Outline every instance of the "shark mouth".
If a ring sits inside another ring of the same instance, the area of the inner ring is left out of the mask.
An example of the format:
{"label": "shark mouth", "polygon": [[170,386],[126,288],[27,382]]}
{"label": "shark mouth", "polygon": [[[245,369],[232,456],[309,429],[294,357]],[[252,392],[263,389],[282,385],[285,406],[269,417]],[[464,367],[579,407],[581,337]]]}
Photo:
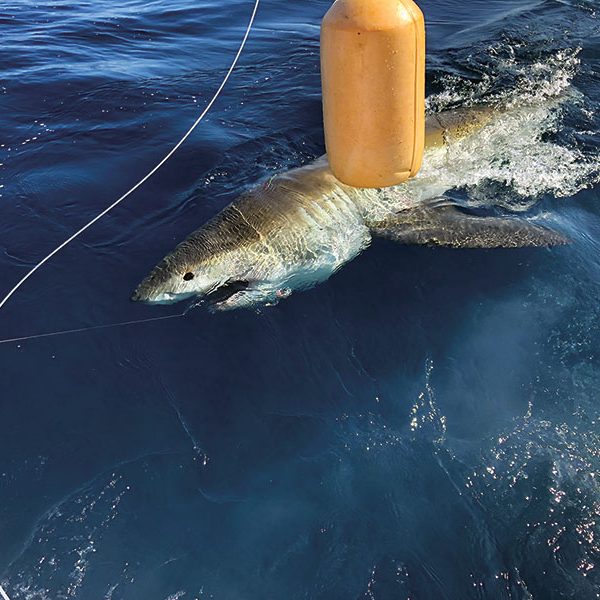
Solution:
{"label": "shark mouth", "polygon": [[235,295],[248,289],[250,285],[250,281],[240,280],[229,280],[206,295],[204,299],[211,307],[218,308],[220,305],[225,303]]}

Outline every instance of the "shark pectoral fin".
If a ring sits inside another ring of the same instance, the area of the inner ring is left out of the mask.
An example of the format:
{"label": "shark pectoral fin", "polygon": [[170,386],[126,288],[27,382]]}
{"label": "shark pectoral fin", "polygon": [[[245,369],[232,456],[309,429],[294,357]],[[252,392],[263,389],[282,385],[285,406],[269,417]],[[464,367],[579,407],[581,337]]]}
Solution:
{"label": "shark pectoral fin", "polygon": [[404,210],[385,220],[370,224],[371,233],[375,236],[390,239],[402,244],[441,246],[455,248],[502,248],[545,247],[569,244],[569,240],[559,232],[541,225],[534,224],[522,218],[500,217],[484,217],[470,214],[454,206],[442,205],[434,208]]}

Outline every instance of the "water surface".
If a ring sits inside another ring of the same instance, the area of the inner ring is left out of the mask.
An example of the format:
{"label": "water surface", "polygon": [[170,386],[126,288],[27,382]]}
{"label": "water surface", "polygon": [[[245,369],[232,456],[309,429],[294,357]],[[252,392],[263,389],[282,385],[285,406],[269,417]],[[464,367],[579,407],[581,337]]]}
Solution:
{"label": "water surface", "polygon": [[[425,166],[454,182],[454,199],[486,210],[519,212],[551,223],[572,237],[572,246],[553,250],[465,251],[400,247],[381,241],[323,285],[268,310],[213,315],[196,309],[183,319],[0,345],[0,581],[12,600],[340,599],[596,599],[600,583],[600,439],[599,252],[598,155],[600,44],[598,8],[594,0],[422,0],[428,23],[428,92],[431,111],[492,101],[510,104],[517,113],[478,145],[462,145],[443,162]],[[136,182],[188,128],[221,82],[250,16],[250,2],[129,1],[37,2],[7,0],[0,7],[0,282],[6,291],[40,258]],[[323,152],[318,51],[319,23],[330,3],[263,0],[256,25],[235,75],[201,128],[153,180],[33,277],[0,313],[0,338],[168,315],[174,308],[137,306],[128,300],[132,288],[168,250],[247,187],[277,171],[308,162]]]}

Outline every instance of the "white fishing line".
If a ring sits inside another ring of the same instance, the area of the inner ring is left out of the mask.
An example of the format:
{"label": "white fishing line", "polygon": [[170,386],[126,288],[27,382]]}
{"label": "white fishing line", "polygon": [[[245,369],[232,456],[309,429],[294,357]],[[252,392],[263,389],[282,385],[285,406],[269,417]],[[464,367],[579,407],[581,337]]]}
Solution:
{"label": "white fishing line", "polygon": [[0,588],[0,595],[2,598],[2,600],[10,600],[9,596],[7,594],[2,587],[1,585]]}
{"label": "white fishing line", "polygon": [[70,334],[80,333],[104,329],[120,327],[166,320],[180,318],[186,315],[188,311],[172,315],[115,323],[83,327],[74,329],[61,330],[53,332],[36,334],[25,336],[4,339],[0,340],[0,345],[5,344],[21,342],[30,340],[60,336]]}
{"label": "white fishing line", "polygon": [[235,68],[244,48],[254,23],[260,0],[255,0],[253,11],[242,41],[230,67],[216,92],[202,113],[181,139],[154,168],[129,190],[89,222],[63,242],[28,272],[9,292],[0,303],[0,310],[20,287],[38,270],[54,256],[118,205],[134,192],[159,170],[174,154],[188,138],[204,118],[220,95]]}

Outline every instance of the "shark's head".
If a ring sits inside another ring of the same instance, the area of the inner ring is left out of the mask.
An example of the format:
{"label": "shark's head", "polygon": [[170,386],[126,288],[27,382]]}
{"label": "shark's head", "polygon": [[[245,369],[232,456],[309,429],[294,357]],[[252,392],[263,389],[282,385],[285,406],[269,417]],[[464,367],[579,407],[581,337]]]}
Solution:
{"label": "shark's head", "polygon": [[[223,308],[225,302],[234,295],[245,290],[249,284],[240,273],[249,273],[251,255],[240,257],[234,244],[224,244],[225,236],[220,238],[210,235],[210,230],[201,228],[163,259],[140,284],[131,296],[132,301],[154,304],[171,304],[192,298],[205,299],[215,308]],[[211,239],[217,239],[221,243],[211,243]]]}
{"label": "shark's head", "polygon": [[201,264],[177,264],[173,262],[170,255],[160,262],[140,284],[131,296],[133,301],[155,304],[170,304],[194,297],[201,297],[219,287],[220,281],[209,275],[209,270],[203,269]]}
{"label": "shark's head", "polygon": [[227,272],[226,265],[231,264],[222,253],[216,255],[197,237],[191,236],[160,262],[135,290],[131,297],[133,301],[155,304],[169,304],[195,297],[201,298],[210,294],[224,285],[232,277]]}

